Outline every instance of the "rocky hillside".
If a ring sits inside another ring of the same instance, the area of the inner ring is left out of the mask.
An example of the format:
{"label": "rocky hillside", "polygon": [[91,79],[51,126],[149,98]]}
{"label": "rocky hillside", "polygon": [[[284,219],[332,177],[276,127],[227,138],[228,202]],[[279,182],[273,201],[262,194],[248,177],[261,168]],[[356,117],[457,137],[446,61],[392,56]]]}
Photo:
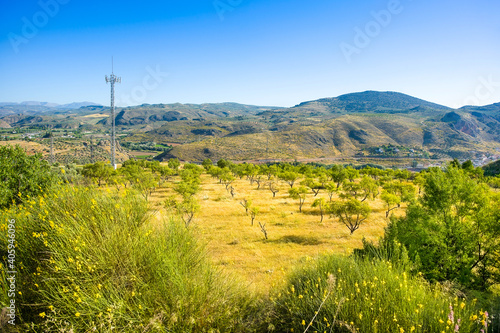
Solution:
{"label": "rocky hillside", "polygon": [[[169,104],[143,105],[117,109],[116,122],[119,131],[128,134],[122,140],[132,142],[155,142],[167,144],[176,144],[170,155],[186,160],[196,160],[226,158],[234,160],[316,158],[367,156],[372,157],[423,157],[471,159],[497,154],[500,149],[500,103],[480,107],[466,106],[456,110],[397,92],[384,92],[369,91],[305,102],[290,108],[265,107],[230,103],[208,104]],[[108,132],[110,127],[109,107],[91,105],[72,110],[59,110],[47,113],[33,111],[0,117],[3,126],[46,126]]]}

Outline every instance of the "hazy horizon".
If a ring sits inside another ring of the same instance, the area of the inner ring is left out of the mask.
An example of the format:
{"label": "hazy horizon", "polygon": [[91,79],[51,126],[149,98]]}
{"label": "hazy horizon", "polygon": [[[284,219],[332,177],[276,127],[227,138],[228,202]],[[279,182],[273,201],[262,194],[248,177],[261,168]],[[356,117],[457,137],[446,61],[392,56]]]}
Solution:
{"label": "hazy horizon", "polygon": [[[57,103],[50,101],[45,101],[25,100],[27,101],[16,102],[4,101],[0,101],[0,105],[30,105],[30,103],[42,103],[48,106],[54,105],[54,107],[58,107],[72,104],[89,103],[89,105],[92,105],[109,107],[110,102],[106,103],[100,103],[89,101],[75,101],[68,103]],[[199,103],[192,103],[188,102],[184,103],[178,102],[164,103],[160,102],[156,103],[146,103],[130,105],[118,106],[121,107],[135,107],[144,104],[156,105],[159,104],[193,104],[197,105],[204,104],[217,104],[234,103],[239,104],[266,107],[273,107],[284,108],[293,107],[302,103],[311,101],[303,101],[291,106],[273,105],[246,104],[230,101],[219,101],[221,102]],[[452,109],[460,109],[461,107],[474,106],[472,105],[463,105],[455,108],[448,105],[441,104],[440,105],[448,107]],[[479,107],[494,104],[500,103],[500,101],[487,104],[480,105],[473,105]],[[336,98],[344,95],[340,95],[338,96],[326,96],[318,99],[329,98]],[[412,96],[404,93],[400,93],[402,94],[419,99],[419,96]],[[345,95],[367,92],[366,90],[362,92],[353,92]],[[440,104],[431,101],[427,101],[435,104]]]}

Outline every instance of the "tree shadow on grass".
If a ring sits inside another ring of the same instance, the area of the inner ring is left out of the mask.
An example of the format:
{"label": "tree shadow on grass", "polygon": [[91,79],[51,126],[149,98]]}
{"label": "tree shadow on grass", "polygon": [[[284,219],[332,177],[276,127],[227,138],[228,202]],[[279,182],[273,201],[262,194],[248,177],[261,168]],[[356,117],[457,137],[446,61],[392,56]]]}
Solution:
{"label": "tree shadow on grass", "polygon": [[316,237],[308,236],[291,235],[287,235],[275,240],[274,240],[270,242],[277,243],[292,243],[302,245],[318,245],[323,243],[321,240]]}

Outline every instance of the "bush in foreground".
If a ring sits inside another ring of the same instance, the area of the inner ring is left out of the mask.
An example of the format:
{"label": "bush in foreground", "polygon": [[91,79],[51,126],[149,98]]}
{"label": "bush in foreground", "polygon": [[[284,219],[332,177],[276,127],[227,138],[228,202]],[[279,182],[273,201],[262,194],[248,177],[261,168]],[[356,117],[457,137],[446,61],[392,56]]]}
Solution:
{"label": "bush in foreground", "polygon": [[[16,227],[16,246],[17,288],[16,301],[17,311],[16,326],[18,330],[73,332],[99,331],[140,332],[237,332],[250,330],[249,314],[253,307],[254,298],[222,276],[208,262],[203,251],[185,227],[172,221],[152,225],[146,202],[132,193],[118,195],[90,188],[77,188],[65,187],[57,193],[28,201],[23,205],[0,212],[0,254],[4,267],[6,263],[6,223],[14,218]],[[8,285],[4,275],[0,284],[2,291],[0,298],[2,308],[10,302],[6,292]]]}
{"label": "bush in foreground", "polygon": [[275,303],[275,326],[278,332],[352,332],[478,332],[485,327],[489,319],[487,312],[480,312],[475,310],[474,300],[470,302],[453,295],[438,287],[431,287],[423,278],[409,276],[404,270],[383,261],[368,261],[338,256],[328,256],[307,267],[299,269],[292,274],[285,288],[273,298]]}
{"label": "bush in foreground", "polygon": [[26,153],[20,146],[0,146],[0,209],[6,208],[14,204],[18,204],[24,201],[31,196],[36,196],[42,193],[56,183],[57,179],[55,173],[51,172],[50,166],[47,161],[43,160],[40,154],[29,156]]}

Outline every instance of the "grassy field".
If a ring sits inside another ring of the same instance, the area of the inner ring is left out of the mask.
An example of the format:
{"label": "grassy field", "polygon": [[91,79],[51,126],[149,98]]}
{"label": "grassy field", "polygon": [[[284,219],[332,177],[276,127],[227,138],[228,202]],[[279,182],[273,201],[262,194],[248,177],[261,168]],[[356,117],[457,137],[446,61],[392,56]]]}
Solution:
{"label": "grassy field", "polygon": [[[29,198],[22,204],[0,211],[0,231],[6,231],[14,222],[16,230],[16,261],[21,266],[16,278],[20,283],[15,296],[19,324],[11,332],[38,331],[81,332],[95,331],[150,332],[308,332],[428,332],[454,331],[467,332],[495,332],[497,328],[488,329],[490,309],[496,319],[496,307],[488,307],[488,313],[478,300],[455,292],[454,286],[427,283],[421,274],[410,274],[407,257],[396,251],[393,258],[407,258],[396,261],[347,256],[364,245],[362,240],[377,241],[388,222],[383,202],[379,199],[368,201],[372,211],[365,223],[351,235],[350,231],[336,219],[325,216],[322,223],[319,209],[311,206],[316,198],[330,200],[324,190],[315,197],[309,190],[301,212],[298,201],[288,196],[288,183],[278,182],[278,191],[275,197],[264,180],[259,187],[245,178],[232,181],[232,193],[216,179],[205,173],[201,175],[200,189],[195,196],[200,207],[188,229],[174,210],[167,209],[165,204],[182,189],[180,183],[190,181],[185,174],[201,168],[185,164],[179,176],[173,176],[150,194],[148,185],[158,186],[157,179],[147,185],[149,172],[130,177],[127,186],[109,178],[108,185],[98,186],[93,178],[59,186],[38,198]],[[0,271],[0,306],[4,308],[13,296],[6,297],[8,287],[4,269]],[[241,204],[244,199],[259,211],[253,222]],[[133,171],[138,164],[127,163],[123,176]],[[6,248],[7,235],[0,233],[0,248]],[[403,207],[392,211],[398,215],[405,214]],[[0,317],[0,332],[6,318]],[[302,186],[300,178],[293,187]],[[264,225],[268,238],[261,230]]]}
{"label": "grassy field", "polygon": [[[362,239],[376,241],[381,236],[387,223],[383,203],[380,199],[370,202],[372,213],[366,222],[352,236],[347,228],[336,219],[325,216],[321,224],[319,209],[310,207],[315,199],[323,196],[328,201],[328,195],[323,191],[316,197],[309,193],[300,214],[298,200],[291,199],[288,194],[290,186],[284,182],[279,185],[279,191],[274,198],[270,190],[262,184],[259,190],[256,184],[251,185],[247,179],[238,179],[231,184],[235,189],[235,198],[216,180],[207,175],[202,175],[202,190],[197,196],[202,209],[195,216],[194,221],[191,227],[201,240],[206,243],[210,255],[214,263],[228,271],[245,278],[250,287],[267,293],[268,289],[282,280],[287,273],[299,262],[306,261],[324,254],[351,254],[354,248],[362,248]],[[170,183],[170,187],[160,189],[153,193],[150,199],[158,210],[158,218],[171,214],[162,207],[165,199],[175,193]],[[252,227],[250,217],[240,203],[243,199],[252,200],[252,206],[260,208]],[[266,241],[258,223],[264,224],[268,234]],[[404,209],[397,209],[394,214],[402,214]]]}

